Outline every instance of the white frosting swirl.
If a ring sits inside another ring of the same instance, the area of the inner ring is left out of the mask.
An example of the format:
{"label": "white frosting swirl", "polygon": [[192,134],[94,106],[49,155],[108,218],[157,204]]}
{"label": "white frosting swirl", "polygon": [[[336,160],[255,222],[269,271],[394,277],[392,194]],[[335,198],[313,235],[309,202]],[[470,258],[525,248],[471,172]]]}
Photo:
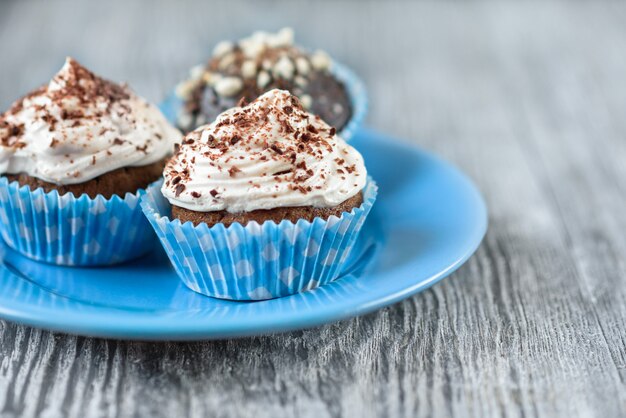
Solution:
{"label": "white frosting swirl", "polygon": [[182,135],[170,125],[157,108],[135,94],[127,87],[99,78],[69,57],[64,66],[48,85],[41,88],[18,101],[6,112],[0,116],[0,173],[16,174],[20,172],[52,183],[68,185],[85,182],[106,173],[122,167],[149,165],[162,159],[173,152],[174,144],[180,142]]}
{"label": "white frosting swirl", "polygon": [[365,185],[367,174],[362,157],[356,150],[335,134],[335,130],[318,117],[305,112],[297,98],[285,90],[271,90],[246,106],[229,109],[220,115],[214,123],[200,127],[186,136],[177,154],[169,161],[164,174],[165,180],[162,190],[165,197],[174,205],[195,211],[204,212],[225,210],[234,213],[281,207],[307,206],[320,207],[334,207],[360,192]]}

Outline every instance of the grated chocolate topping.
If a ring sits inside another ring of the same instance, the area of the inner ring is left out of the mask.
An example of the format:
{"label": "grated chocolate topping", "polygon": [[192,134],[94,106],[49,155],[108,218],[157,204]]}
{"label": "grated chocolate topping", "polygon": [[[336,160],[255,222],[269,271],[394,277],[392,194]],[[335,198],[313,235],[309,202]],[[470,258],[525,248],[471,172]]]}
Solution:
{"label": "grated chocolate topping", "polygon": [[[164,195],[175,200],[172,204],[188,205],[188,209],[195,210],[198,206],[231,210],[261,203],[247,203],[247,192],[254,195],[275,196],[280,205],[281,199],[298,202],[321,201],[324,205],[329,200],[338,199],[335,195],[356,193],[353,179],[348,180],[351,185],[329,185],[341,179],[335,174],[353,171],[365,172],[360,155],[335,134],[335,130],[320,119],[307,113],[298,99],[286,91],[272,90],[246,105],[230,109],[218,117],[214,123],[201,127],[185,136],[179,149],[166,165],[165,172]],[[190,200],[193,191],[199,192],[205,198]],[[361,181],[356,181],[359,188],[365,184]],[[241,195],[238,201],[233,201],[235,195]],[[213,194],[211,190],[219,190],[219,194]]]}
{"label": "grated chocolate topping", "polygon": [[137,96],[125,85],[112,82],[96,75],[71,58],[67,58],[64,66],[48,84],[37,89],[18,100],[6,111],[0,115],[0,146],[4,147],[6,152],[0,155],[0,163],[5,163],[15,158],[14,164],[4,164],[14,170],[57,184],[74,184],[89,180],[107,172],[127,165],[132,166],[152,164],[169,154],[180,135],[166,120],[157,108]]}

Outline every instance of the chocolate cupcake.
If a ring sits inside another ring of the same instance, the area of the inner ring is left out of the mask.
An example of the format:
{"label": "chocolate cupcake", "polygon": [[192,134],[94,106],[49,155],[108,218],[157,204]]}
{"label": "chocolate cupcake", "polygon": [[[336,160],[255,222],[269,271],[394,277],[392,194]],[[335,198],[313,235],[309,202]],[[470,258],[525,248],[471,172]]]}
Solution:
{"label": "chocolate cupcake", "polygon": [[[76,265],[106,264],[125,260],[147,250],[150,231],[137,206],[138,197],[149,184],[159,179],[166,160],[181,137],[179,132],[169,124],[157,108],[136,95],[127,87],[100,78],[69,57],[64,66],[49,83],[19,100],[0,117],[0,180],[4,186],[0,195],[0,218],[8,221],[2,229],[3,238],[12,247],[33,258],[54,263]],[[118,227],[127,221],[126,230]]]}
{"label": "chocolate cupcake", "polygon": [[335,279],[340,272],[375,198],[376,186],[368,177],[361,155],[336,134],[336,129],[305,110],[298,98],[283,90],[271,90],[249,104],[227,110],[212,123],[187,134],[178,151],[166,165],[161,191],[151,186],[142,202],[145,213],[159,236],[180,276],[190,288],[208,295],[232,299],[259,299],[282,296],[320,285]]}
{"label": "chocolate cupcake", "polygon": [[180,83],[176,91],[178,96],[184,100],[184,106],[178,117],[177,124],[185,132],[212,121],[222,112],[237,105],[240,99],[250,102],[269,90],[276,89],[288,90],[299,98],[303,106],[309,111],[319,116],[327,123],[340,131],[346,126],[353,114],[351,99],[346,85],[331,71],[333,63],[328,55],[322,51],[309,53],[293,44],[293,31],[289,28],[285,28],[276,33],[257,32],[235,43],[226,41],[217,44],[207,65],[192,69],[191,78]]}

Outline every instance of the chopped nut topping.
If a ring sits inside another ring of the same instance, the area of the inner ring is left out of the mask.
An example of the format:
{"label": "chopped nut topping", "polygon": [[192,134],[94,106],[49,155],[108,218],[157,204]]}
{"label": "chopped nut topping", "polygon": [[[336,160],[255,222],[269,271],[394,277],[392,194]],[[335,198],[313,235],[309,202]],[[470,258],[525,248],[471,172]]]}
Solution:
{"label": "chopped nut topping", "polygon": [[235,95],[240,92],[243,87],[243,83],[241,79],[237,77],[225,77],[216,82],[214,86],[215,91],[220,95],[229,97]]}

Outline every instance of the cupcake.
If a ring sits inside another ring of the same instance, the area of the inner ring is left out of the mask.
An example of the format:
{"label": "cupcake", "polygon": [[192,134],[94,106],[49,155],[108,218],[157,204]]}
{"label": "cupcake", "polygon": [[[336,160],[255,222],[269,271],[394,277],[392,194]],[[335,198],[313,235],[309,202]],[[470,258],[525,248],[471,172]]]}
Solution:
{"label": "cupcake", "polygon": [[[334,63],[324,51],[309,53],[293,44],[294,34],[290,28],[285,28],[276,33],[256,32],[236,43],[224,41],[217,44],[207,65],[193,68],[189,78],[178,85],[176,93],[184,102],[184,106],[178,115],[177,124],[185,132],[212,121],[222,112],[237,105],[240,99],[250,102],[271,89],[284,89],[299,97],[301,103],[308,111],[319,116],[327,123],[341,132],[354,116],[362,117],[364,113],[364,92],[358,80],[347,70]],[[358,109],[353,109],[351,94],[359,97]]]}
{"label": "cupcake", "polygon": [[264,94],[249,104],[226,110],[212,123],[187,134],[177,152],[165,167],[163,185],[151,185],[142,200],[142,206],[182,280],[193,290],[214,297],[241,300],[254,300],[285,296],[330,282],[338,277],[355,242],[359,231],[374,202],[377,187],[369,178],[361,155],[336,134],[336,130],[319,117],[307,112],[298,98],[287,91],[275,89]]}
{"label": "cupcake", "polygon": [[126,85],[118,85],[97,76],[69,57],[63,67],[48,84],[32,92],[16,102],[0,118],[0,215],[2,236],[9,246],[29,257],[46,262],[68,265],[88,265],[107,264],[124,261],[142,254],[151,248],[151,231],[137,204],[139,196],[149,184],[159,179],[166,161],[181,136],[177,129],[171,126],[157,108],[135,94]]}

